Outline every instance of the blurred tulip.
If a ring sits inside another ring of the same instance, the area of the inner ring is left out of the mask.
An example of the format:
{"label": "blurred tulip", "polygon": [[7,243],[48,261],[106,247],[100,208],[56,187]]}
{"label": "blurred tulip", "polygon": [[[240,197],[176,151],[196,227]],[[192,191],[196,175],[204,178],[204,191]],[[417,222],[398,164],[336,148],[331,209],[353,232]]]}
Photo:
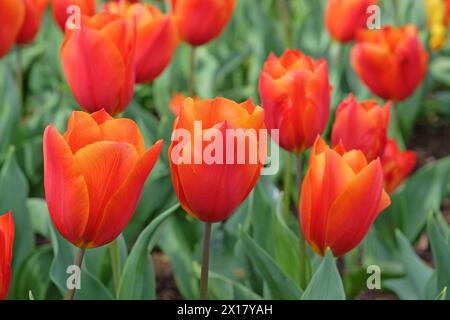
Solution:
{"label": "blurred tulip", "polygon": [[334,40],[345,43],[354,40],[356,33],[359,29],[366,28],[370,14],[367,9],[372,5],[378,4],[378,0],[328,0],[328,1],[325,13],[325,23],[328,31]]}
{"label": "blurred tulip", "polygon": [[[250,149],[251,143],[237,147],[236,139],[227,135],[227,129],[234,129],[244,131],[248,129],[258,131],[264,128],[264,112],[259,106],[255,106],[251,100],[240,104],[227,99],[221,98],[197,101],[187,98],[174,124],[174,135],[181,130],[189,132],[191,141],[177,141],[173,140],[169,149],[169,156],[171,164],[172,180],[175,191],[184,210],[192,216],[204,222],[216,222],[226,220],[246,198],[255,185],[260,175],[264,160],[259,152],[260,145],[268,141],[261,141],[258,132],[255,136],[258,150]],[[196,149],[201,148],[206,151],[211,140],[211,135],[215,132],[220,132],[221,140],[213,139],[222,152],[216,151],[220,161],[209,163],[207,159],[195,160]],[[184,154],[190,154],[188,161],[177,161],[178,152]],[[239,164],[238,149],[246,153],[246,159]],[[254,163],[250,159],[250,153],[258,151]],[[234,150],[231,154],[225,151],[230,144],[234,146]],[[200,139],[201,147],[195,144],[196,139]],[[195,130],[196,123],[201,121],[201,126]]]}
{"label": "blurred tulip", "polygon": [[[188,97],[181,93],[175,93],[172,97],[169,103],[169,106],[174,115],[177,116],[180,114],[181,107],[183,106],[184,100]],[[192,98],[194,102],[196,102],[200,101],[200,98],[196,96],[192,97],[190,98]]]}
{"label": "blurred tulip", "polygon": [[113,14],[117,14],[128,19],[135,19],[137,28],[136,39],[136,52],[135,63],[136,83],[142,83],[151,82],[162,73],[169,64],[176,49],[178,44],[178,37],[176,28],[172,17],[168,15],[164,15],[157,7],[151,5],[138,3],[132,4],[123,1],[118,3],[112,1],[106,5],[106,10]]}
{"label": "blurred tulip", "polygon": [[416,165],[417,159],[417,154],[413,151],[409,151],[401,152],[395,140],[389,140],[386,146],[382,157],[381,158],[384,174],[384,183],[386,191],[392,194],[411,173],[414,169]]}
{"label": "blurred tulip", "polygon": [[0,0],[0,58],[6,54],[12,48],[16,41],[18,35],[21,30],[25,17],[25,7],[24,2],[16,0]]}
{"label": "blurred tulip", "polygon": [[15,232],[14,227],[14,223],[13,219],[12,212],[8,213],[0,216],[0,300],[5,300],[8,295],[11,279],[11,265],[13,249],[14,237]]}
{"label": "blurred tulip", "polygon": [[50,124],[46,129],[44,135],[44,179],[46,198],[52,221],[64,238],[80,248],[91,248],[104,245],[112,241],[123,231],[133,214],[141,196],[144,184],[159,156],[162,146],[161,140],[146,151],[144,140],[135,122],[128,119],[113,119],[106,111],[102,110],[91,115],[84,112],[74,111],[70,117],[67,132],[63,136]]}
{"label": "blurred tulip", "polygon": [[135,28],[134,23],[118,16],[102,12],[83,22],[82,28],[78,30],[67,30],[65,39],[61,50],[62,66],[68,83],[79,105],[88,112],[93,112],[104,108],[109,113],[114,115],[124,110],[130,102],[133,96],[135,76],[134,71],[135,39]]}
{"label": "blurred tulip", "polygon": [[395,28],[388,26],[382,29],[373,31],[365,30],[360,30],[357,35],[357,42],[351,52],[351,62],[354,69],[358,75],[373,93],[384,99],[389,99],[395,102],[401,101],[409,97],[415,90],[424,78],[427,72],[428,56],[418,37],[418,31],[416,27],[412,25],[408,25],[400,28]]}
{"label": "blurred tulip", "polygon": [[390,205],[390,198],[383,188],[383,170],[379,159],[367,163],[365,156],[360,150],[345,151],[341,144],[331,150],[319,136],[311,152],[309,167],[302,185],[299,210],[302,230],[305,238],[315,252],[323,256],[329,247],[332,251],[334,256],[342,256],[359,244],[367,233],[372,224],[380,212]]}
{"label": "blurred tulip", "polygon": [[96,0],[52,0],[52,9],[54,18],[62,31],[66,30],[65,29],[66,22],[70,15],[67,13],[67,8],[72,5],[77,5],[80,9],[80,14],[90,17],[94,15],[96,11]]}
{"label": "blurred tulip", "polygon": [[366,100],[360,103],[350,94],[348,99],[343,101],[337,108],[335,121],[333,125],[332,134],[332,142],[335,147],[341,142],[346,150],[360,149],[365,155],[368,161],[373,160],[381,156],[387,141],[387,132],[389,121],[390,107],[390,103],[386,103],[385,107],[380,107],[375,100]]}
{"label": "blurred tulip", "polygon": [[194,46],[197,46],[205,44],[220,35],[229,21],[233,13],[236,4],[236,0],[172,0],[172,10],[177,19],[178,29],[181,36],[186,42]]}
{"label": "blurred tulip", "polygon": [[279,59],[272,53],[267,59],[260,77],[259,86],[259,91],[265,114],[265,122],[268,129],[279,129],[280,146],[293,153],[299,153],[311,147],[316,137],[323,132],[326,127],[330,110],[330,87],[326,60],[316,61],[300,52],[295,50],[287,50]]}
{"label": "blurred tulip", "polygon": [[425,4],[427,16],[427,25],[430,32],[430,37],[429,44],[431,49],[435,51],[440,49],[444,46],[447,41],[447,37],[450,20],[450,0],[424,0]]}
{"label": "blurred tulip", "polygon": [[25,18],[20,31],[16,39],[16,43],[21,44],[27,44],[33,41],[39,30],[41,23],[42,18],[44,14],[48,4],[48,0],[17,0],[19,1],[23,1],[25,5]]}

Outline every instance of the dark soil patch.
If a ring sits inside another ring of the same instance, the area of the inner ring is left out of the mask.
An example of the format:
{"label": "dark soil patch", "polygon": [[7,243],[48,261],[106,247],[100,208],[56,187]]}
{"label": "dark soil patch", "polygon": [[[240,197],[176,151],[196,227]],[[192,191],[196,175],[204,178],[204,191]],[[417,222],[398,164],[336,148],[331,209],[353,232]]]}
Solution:
{"label": "dark soil patch", "polygon": [[156,279],[157,291],[157,299],[162,300],[178,300],[183,299],[177,287],[175,282],[173,270],[170,264],[168,257],[161,252],[156,251],[152,253],[152,257]]}

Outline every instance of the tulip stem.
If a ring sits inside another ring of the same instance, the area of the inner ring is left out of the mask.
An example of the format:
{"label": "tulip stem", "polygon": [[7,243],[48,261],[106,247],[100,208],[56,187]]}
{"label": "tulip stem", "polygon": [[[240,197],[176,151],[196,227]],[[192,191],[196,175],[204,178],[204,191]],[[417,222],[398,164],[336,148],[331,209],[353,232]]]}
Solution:
{"label": "tulip stem", "polygon": [[[79,269],[81,272],[81,268],[82,264],[86,249],[79,248],[76,254],[74,263]],[[73,300],[76,288],[71,288],[69,289],[68,289],[65,300]]]}
{"label": "tulip stem", "polygon": [[110,255],[114,284],[117,293],[119,289],[120,279],[121,262],[120,259],[120,251],[119,240],[115,239],[109,246]]}
{"label": "tulip stem", "polygon": [[285,43],[286,47],[291,47],[292,45],[292,41],[290,25],[290,18],[289,9],[287,4],[285,0],[277,0],[277,5],[278,9],[283,25],[284,31],[284,35]]}
{"label": "tulip stem", "polygon": [[283,210],[286,223],[288,223],[289,214],[290,210],[290,190],[292,165],[291,162],[291,156],[289,153],[286,158],[285,166],[284,179],[284,197]]}
{"label": "tulip stem", "polygon": [[21,105],[20,106],[22,109],[22,114],[25,114],[24,106],[23,101],[24,101],[23,84],[23,74],[22,59],[22,55],[20,46],[17,46],[15,51],[16,65],[16,80],[19,99]]}
{"label": "tulip stem", "polygon": [[209,263],[210,248],[212,223],[205,223],[203,249],[202,266],[201,270],[200,289],[200,300],[207,300],[208,283]]}
{"label": "tulip stem", "polygon": [[196,48],[193,46],[192,45],[190,49],[189,60],[189,84],[188,82],[189,90],[189,94],[191,97],[195,96],[195,54]]}
{"label": "tulip stem", "polygon": [[398,0],[393,0],[393,6],[394,22],[397,27],[401,26],[400,25],[400,15],[399,4]]}

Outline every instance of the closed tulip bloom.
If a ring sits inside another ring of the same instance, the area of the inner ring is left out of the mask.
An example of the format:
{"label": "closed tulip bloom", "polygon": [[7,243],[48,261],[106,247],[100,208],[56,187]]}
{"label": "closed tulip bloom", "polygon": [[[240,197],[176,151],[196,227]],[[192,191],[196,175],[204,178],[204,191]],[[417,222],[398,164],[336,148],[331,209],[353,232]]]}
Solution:
{"label": "closed tulip bloom", "polygon": [[52,221],[63,237],[79,248],[91,248],[104,245],[112,241],[124,230],[135,210],[142,193],[144,184],[159,156],[162,145],[161,140],[146,151],[143,138],[135,122],[128,119],[114,119],[106,112],[102,110],[91,115],[84,112],[76,111],[71,114],[66,132],[62,135],[50,124],[46,129],[44,135],[44,181],[46,198]]}
{"label": "closed tulip bloom", "polygon": [[259,82],[259,92],[265,113],[265,122],[268,129],[279,129],[279,145],[292,153],[300,153],[312,146],[316,137],[322,133],[326,127],[330,111],[330,87],[326,60],[315,60],[296,50],[288,50],[278,59],[274,54],[270,54],[264,65]]}
{"label": "closed tulip bloom", "polygon": [[412,25],[408,25],[400,28],[396,28],[387,26],[379,30],[360,30],[357,35],[357,42],[351,52],[351,62],[355,71],[361,79],[373,93],[382,98],[392,100],[395,102],[401,101],[407,98],[413,93],[424,78],[427,72],[428,56],[418,37],[418,31],[416,27]]}
{"label": "closed tulip bloom", "polygon": [[414,169],[416,165],[417,159],[417,154],[413,151],[400,151],[398,146],[395,140],[389,140],[386,146],[382,157],[381,158],[384,174],[384,181],[386,192],[393,193],[411,173]]}
{"label": "closed tulip bloom", "polygon": [[25,6],[25,18],[20,31],[16,39],[16,43],[21,44],[27,44],[33,41],[39,30],[41,23],[42,18],[44,14],[48,4],[48,0],[18,0],[24,2]]}
{"label": "closed tulip bloom", "polygon": [[194,46],[202,45],[207,43],[220,35],[232,16],[236,4],[236,0],[172,0],[172,10],[174,15],[176,16],[179,32],[184,41]]}
{"label": "closed tulip bloom", "polygon": [[[240,104],[230,100],[222,98],[195,101],[187,97],[174,124],[174,135],[181,131],[187,131],[191,137],[186,137],[187,141],[174,139],[169,149],[169,155],[174,189],[183,208],[188,214],[205,222],[216,222],[226,220],[246,198],[256,184],[261,172],[265,156],[264,152],[259,152],[261,144],[268,142],[260,140],[259,130],[264,128],[264,114],[262,108],[254,105],[251,100]],[[245,146],[227,134],[227,129],[236,134],[240,129],[247,133],[252,131],[256,134],[251,139],[254,143],[246,141]],[[209,153],[207,151],[213,142],[204,142],[213,140],[218,149]],[[200,155],[200,161],[195,160],[195,152],[201,148],[205,152]],[[218,161],[212,161],[202,155],[206,153],[211,154]],[[196,121],[202,121],[199,129],[195,132],[195,125]],[[238,160],[240,152],[244,152],[245,159]],[[220,133],[220,139],[211,135],[214,133]],[[180,161],[179,156],[186,157],[187,161]],[[200,139],[200,146],[195,144],[196,139]],[[233,149],[227,148],[231,145]]]}
{"label": "closed tulip bloom", "polygon": [[319,136],[312,149],[308,171],[302,185],[299,210],[302,230],[305,238],[315,252],[323,256],[329,247],[335,256],[342,256],[358,245],[365,236],[378,214],[390,205],[390,199],[383,187],[383,170],[379,159],[367,163],[365,156],[360,150],[353,150],[348,152],[340,145],[331,150]]}
{"label": "closed tulip bloom", "polygon": [[8,213],[0,216],[0,300],[5,300],[8,295],[11,279],[11,265],[13,249],[14,237],[15,232],[14,227],[14,223],[13,219],[12,212]]}
{"label": "closed tulip bloom", "polygon": [[65,31],[66,22],[70,15],[67,12],[67,8],[72,5],[78,6],[80,10],[80,14],[90,17],[94,15],[96,11],[96,0],[52,0],[52,9],[54,18],[61,30]]}
{"label": "closed tulip bloom", "polygon": [[18,35],[22,27],[24,21],[25,15],[25,7],[24,2],[16,0],[0,0],[0,58],[6,54],[14,45],[16,41]]}
{"label": "closed tulip bloom", "polygon": [[328,1],[325,13],[325,24],[332,38],[340,42],[348,42],[353,40],[358,30],[362,28],[367,28],[368,20],[370,16],[368,12],[369,7],[378,3],[378,0],[328,0]]}
{"label": "closed tulip bloom", "polygon": [[80,30],[68,30],[61,50],[62,66],[68,83],[79,105],[88,112],[92,112],[104,109],[112,115],[119,113],[127,107],[133,97],[135,75],[134,71],[135,31],[134,23],[107,12],[103,12],[96,15],[84,22]]}
{"label": "closed tulip bloom", "polygon": [[390,107],[390,103],[386,103],[383,107],[379,106],[375,100],[366,100],[360,103],[351,94],[348,99],[343,101],[337,108],[335,121],[333,125],[332,134],[332,142],[335,147],[341,142],[346,150],[359,149],[364,153],[368,161],[373,160],[381,156],[387,141],[387,132],[389,121]]}
{"label": "closed tulip bloom", "polygon": [[136,52],[135,63],[136,83],[142,83],[151,82],[162,73],[169,64],[176,49],[178,44],[178,36],[175,24],[173,18],[168,15],[164,15],[157,7],[147,4],[142,4],[138,3],[132,4],[123,1],[118,3],[114,2],[107,3],[106,10],[112,13],[118,14],[127,19],[135,19],[137,28],[136,39]]}
{"label": "closed tulip bloom", "polygon": [[435,51],[440,49],[446,44],[447,40],[447,36],[450,19],[450,0],[425,0],[425,5],[427,16],[427,25],[430,32],[430,36],[429,45],[431,49]]}

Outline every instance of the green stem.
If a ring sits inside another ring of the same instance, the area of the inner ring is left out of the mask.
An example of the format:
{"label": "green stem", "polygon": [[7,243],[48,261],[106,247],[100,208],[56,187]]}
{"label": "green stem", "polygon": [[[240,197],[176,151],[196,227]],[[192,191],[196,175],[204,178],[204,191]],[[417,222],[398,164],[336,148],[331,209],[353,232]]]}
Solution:
{"label": "green stem", "polygon": [[113,276],[114,284],[116,292],[117,293],[119,289],[120,279],[121,262],[120,255],[120,248],[119,241],[120,240],[116,239],[114,241],[110,243],[109,247],[111,262]]}
{"label": "green stem", "polygon": [[292,39],[290,25],[290,15],[288,6],[285,0],[277,0],[277,3],[278,11],[282,21],[284,31],[284,35],[285,43],[286,47],[291,47],[292,45]]}
{"label": "green stem", "polygon": [[207,300],[208,286],[209,261],[210,249],[212,223],[205,223],[203,249],[202,266],[201,270],[200,289],[200,300]]}
{"label": "green stem", "polygon": [[287,153],[286,163],[285,161],[284,182],[284,192],[283,207],[283,211],[286,223],[288,223],[288,219],[290,210],[290,190],[292,165],[291,162],[291,155]]}
{"label": "green stem", "polygon": [[[82,264],[86,249],[79,248],[76,254],[74,264],[75,265],[81,270],[81,268]],[[76,288],[72,288],[70,289],[68,289],[65,300],[73,300]]]}
{"label": "green stem", "polygon": [[189,94],[191,97],[195,96],[195,54],[196,48],[193,46],[192,45],[190,49],[189,60],[189,80],[188,84],[189,88]]}
{"label": "green stem", "polygon": [[16,81],[19,99],[21,105],[19,106],[22,108],[22,112],[25,116],[24,100],[23,85],[23,74],[22,59],[22,55],[20,46],[17,46],[15,51],[16,65]]}
{"label": "green stem", "polygon": [[393,0],[394,19],[394,22],[397,27],[401,26],[400,25],[400,11],[399,4],[398,0]]}

